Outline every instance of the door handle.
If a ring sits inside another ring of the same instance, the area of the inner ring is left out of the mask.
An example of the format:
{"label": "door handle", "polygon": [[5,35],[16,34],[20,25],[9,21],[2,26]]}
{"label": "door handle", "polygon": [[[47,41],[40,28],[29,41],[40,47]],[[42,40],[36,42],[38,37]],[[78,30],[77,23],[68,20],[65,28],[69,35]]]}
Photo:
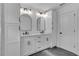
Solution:
{"label": "door handle", "polygon": [[63,34],[61,31],[59,34]]}

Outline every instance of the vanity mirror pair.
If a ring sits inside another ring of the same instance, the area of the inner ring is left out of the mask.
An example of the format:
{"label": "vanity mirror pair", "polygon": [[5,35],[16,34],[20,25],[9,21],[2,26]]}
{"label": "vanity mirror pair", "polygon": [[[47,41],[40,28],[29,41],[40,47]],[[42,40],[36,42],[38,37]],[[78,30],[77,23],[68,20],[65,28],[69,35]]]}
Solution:
{"label": "vanity mirror pair", "polygon": [[[43,17],[43,14],[37,15],[32,15],[28,13],[25,12],[25,14],[21,13],[20,18],[20,30],[25,33],[22,34],[29,34],[29,32],[31,32],[33,28],[34,27],[38,28],[37,29],[36,31],[43,34],[44,33],[45,33],[47,29],[49,29],[50,26],[47,26],[50,24],[46,22],[49,22],[46,20],[48,20],[51,22],[51,25],[52,25],[52,21],[51,21],[49,19],[53,20],[52,19],[48,17],[50,19],[45,18],[47,17]],[[33,21],[33,19],[34,21],[33,16],[37,17],[35,18],[36,22],[36,26],[32,26],[34,24]],[[30,11],[31,11],[31,10],[30,9]],[[22,11],[21,10],[21,12],[22,12]],[[47,16],[48,16],[48,15],[47,14]]]}

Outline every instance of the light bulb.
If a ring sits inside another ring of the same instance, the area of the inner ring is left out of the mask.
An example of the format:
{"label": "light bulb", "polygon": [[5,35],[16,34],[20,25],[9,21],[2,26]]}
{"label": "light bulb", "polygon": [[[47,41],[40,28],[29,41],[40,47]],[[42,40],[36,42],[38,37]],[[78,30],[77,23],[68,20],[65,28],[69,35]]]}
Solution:
{"label": "light bulb", "polygon": [[43,14],[43,17],[47,17],[47,14]]}
{"label": "light bulb", "polygon": [[37,16],[41,16],[40,13],[36,13]]}
{"label": "light bulb", "polygon": [[33,14],[32,13],[29,9],[28,12],[29,14]]}
{"label": "light bulb", "polygon": [[31,10],[27,9],[29,10],[23,9],[25,8],[20,8],[20,15],[25,14],[32,14]]}

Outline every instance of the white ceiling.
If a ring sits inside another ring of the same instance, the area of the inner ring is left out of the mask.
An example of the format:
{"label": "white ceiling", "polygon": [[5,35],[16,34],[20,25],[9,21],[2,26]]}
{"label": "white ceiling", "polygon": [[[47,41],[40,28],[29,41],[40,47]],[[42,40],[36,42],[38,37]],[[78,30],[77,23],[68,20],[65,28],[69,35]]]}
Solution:
{"label": "white ceiling", "polygon": [[54,9],[58,7],[60,7],[58,6],[62,3],[21,3],[21,5],[20,3],[21,7],[27,8],[31,8],[39,11],[43,11],[47,10],[51,8]]}

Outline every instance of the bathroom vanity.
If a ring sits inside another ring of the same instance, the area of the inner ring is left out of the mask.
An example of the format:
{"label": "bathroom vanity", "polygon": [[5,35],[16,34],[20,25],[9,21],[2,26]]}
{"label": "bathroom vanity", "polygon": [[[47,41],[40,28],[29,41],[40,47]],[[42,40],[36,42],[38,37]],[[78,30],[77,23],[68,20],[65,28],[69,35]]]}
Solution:
{"label": "bathroom vanity", "polygon": [[2,8],[3,15],[2,13],[3,18],[2,16],[2,21],[1,21],[3,25],[1,28],[2,29],[1,33],[2,31],[1,36],[2,34],[1,40],[2,38],[1,45],[1,55],[10,56],[21,56],[19,55],[24,56],[30,55],[37,52],[38,52],[47,48],[51,48],[55,46],[56,46],[56,26],[57,28],[56,21],[57,21],[55,16],[56,16],[55,10],[50,10],[46,12],[40,12],[37,10],[31,8],[31,9],[26,7],[22,4],[13,3],[15,4],[8,3],[10,4],[6,3],[4,4],[2,4],[3,10]]}

